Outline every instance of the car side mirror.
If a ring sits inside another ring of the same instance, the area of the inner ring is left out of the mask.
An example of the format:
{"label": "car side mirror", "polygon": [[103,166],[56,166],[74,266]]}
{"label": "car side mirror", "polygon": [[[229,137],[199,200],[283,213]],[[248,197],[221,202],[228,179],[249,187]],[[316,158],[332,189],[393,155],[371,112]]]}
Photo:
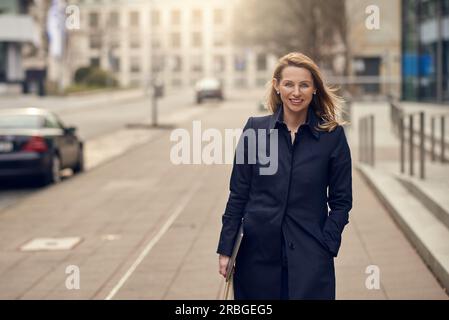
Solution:
{"label": "car side mirror", "polygon": [[74,135],[76,132],[77,128],[75,127],[65,127],[64,129],[64,133],[68,135]]}

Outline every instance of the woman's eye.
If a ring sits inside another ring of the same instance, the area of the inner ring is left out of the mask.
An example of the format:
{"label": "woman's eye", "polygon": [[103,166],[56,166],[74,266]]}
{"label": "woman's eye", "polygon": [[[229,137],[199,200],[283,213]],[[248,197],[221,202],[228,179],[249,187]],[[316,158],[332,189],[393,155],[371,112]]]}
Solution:
{"label": "woman's eye", "polygon": [[301,84],[300,87],[304,89],[308,88],[309,87],[308,84]]}
{"label": "woman's eye", "polygon": [[290,87],[293,85],[290,83],[286,83],[285,85],[286,87]]}

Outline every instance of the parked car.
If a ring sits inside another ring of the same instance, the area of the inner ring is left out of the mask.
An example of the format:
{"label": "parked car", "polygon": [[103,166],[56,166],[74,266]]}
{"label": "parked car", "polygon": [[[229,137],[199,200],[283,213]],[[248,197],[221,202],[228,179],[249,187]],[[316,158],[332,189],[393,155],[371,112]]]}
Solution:
{"label": "parked car", "polygon": [[223,88],[219,80],[214,78],[205,78],[200,80],[195,84],[196,102],[200,105],[205,98],[216,98],[220,100],[224,100]]}
{"label": "parked car", "polygon": [[0,109],[0,177],[8,177],[31,176],[39,178],[43,184],[55,183],[60,181],[60,170],[67,168],[71,168],[75,174],[84,170],[83,142],[76,136],[76,127],[66,127],[55,113],[46,110],[35,108],[16,108],[14,109]]}

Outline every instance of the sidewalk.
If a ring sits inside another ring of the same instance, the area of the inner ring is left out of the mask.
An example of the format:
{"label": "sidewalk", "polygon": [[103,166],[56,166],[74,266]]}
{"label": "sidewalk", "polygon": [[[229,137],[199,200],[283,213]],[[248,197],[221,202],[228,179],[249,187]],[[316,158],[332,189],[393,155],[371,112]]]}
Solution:
{"label": "sidewalk", "polygon": [[[0,212],[0,299],[218,299],[224,281],[218,274],[216,249],[221,223],[221,217],[226,203],[231,165],[174,165],[169,161],[170,149],[175,143],[169,141],[170,131],[161,131],[159,137],[60,185],[45,189]],[[447,296],[385,209],[358,172],[354,169],[354,206],[350,216],[350,222],[344,232],[342,246],[336,262],[337,288],[337,299],[447,299]],[[210,128],[224,129],[242,127],[247,117],[258,113],[256,96],[232,99],[217,107],[211,106],[210,111],[196,115],[204,130]],[[58,237],[79,236],[83,241],[70,251],[22,252],[17,249],[33,237]],[[68,265],[78,265],[81,273],[81,289],[69,290],[65,287],[66,275],[65,270]],[[368,290],[365,285],[367,277],[366,268],[371,265],[379,266],[381,286],[379,290]],[[353,156],[357,154],[357,144],[350,138]],[[192,122],[187,120],[182,126],[192,132]]]}

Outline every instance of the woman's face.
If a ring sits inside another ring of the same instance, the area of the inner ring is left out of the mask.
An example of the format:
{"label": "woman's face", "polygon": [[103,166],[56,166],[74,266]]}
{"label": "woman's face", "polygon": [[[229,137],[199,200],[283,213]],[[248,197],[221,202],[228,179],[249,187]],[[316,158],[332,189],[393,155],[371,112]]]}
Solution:
{"label": "woman's face", "polygon": [[273,84],[276,90],[279,94],[284,106],[293,112],[299,112],[307,109],[313,97],[314,92],[316,92],[311,72],[308,69],[300,67],[288,66],[283,69],[281,74],[281,78],[279,82],[275,79],[273,79]]}

